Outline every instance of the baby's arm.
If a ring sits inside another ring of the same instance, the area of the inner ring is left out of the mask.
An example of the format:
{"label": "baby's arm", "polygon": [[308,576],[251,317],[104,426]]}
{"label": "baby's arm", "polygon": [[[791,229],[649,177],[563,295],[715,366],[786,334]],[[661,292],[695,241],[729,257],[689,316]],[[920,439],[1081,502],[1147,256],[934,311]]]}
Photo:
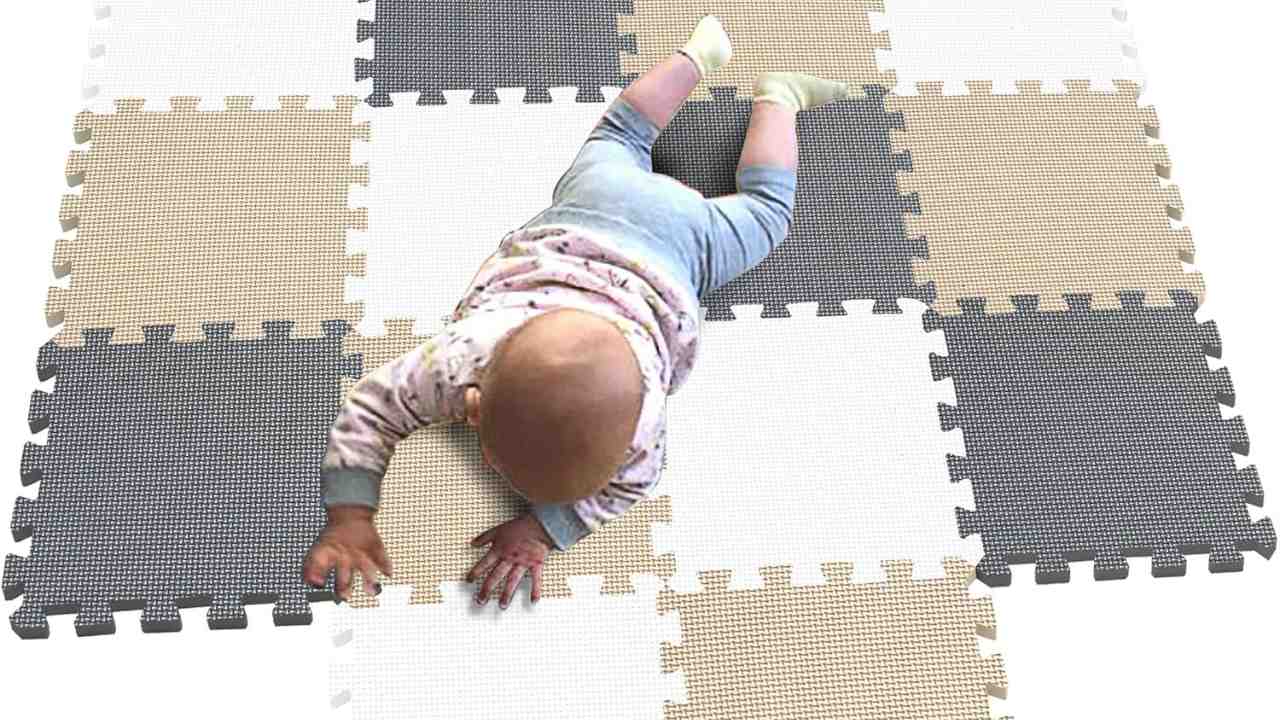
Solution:
{"label": "baby's arm", "polygon": [[325,506],[356,505],[377,509],[381,483],[397,444],[414,431],[438,421],[448,414],[443,392],[437,392],[430,376],[433,347],[428,342],[382,366],[359,381],[345,400],[329,433],[328,446],[321,470]]}
{"label": "baby's arm", "polygon": [[329,434],[328,448],[322,465],[323,499],[328,515],[328,524],[309,552],[304,564],[304,578],[319,587],[330,570],[336,570],[335,588],[340,598],[349,599],[354,573],[362,575],[367,593],[376,594],[375,579],[378,570],[389,576],[393,569],[373,522],[379,499],[381,482],[397,443],[415,430],[439,419],[446,411],[443,393],[437,393],[428,376],[432,347],[427,343],[387,364],[360,380],[346,399]]}

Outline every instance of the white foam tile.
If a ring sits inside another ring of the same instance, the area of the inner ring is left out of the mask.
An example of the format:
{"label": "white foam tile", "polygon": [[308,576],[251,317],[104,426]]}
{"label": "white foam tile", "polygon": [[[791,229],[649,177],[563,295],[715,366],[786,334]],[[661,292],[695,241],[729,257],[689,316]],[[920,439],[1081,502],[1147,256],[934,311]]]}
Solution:
{"label": "white foam tile", "polygon": [[387,586],[376,609],[341,609],[330,627],[334,641],[330,669],[332,704],[355,719],[441,718],[486,720],[511,717],[527,720],[600,717],[604,707],[609,717],[621,720],[662,720],[664,702],[684,700],[682,675],[661,673],[660,643],[680,641],[678,613],[658,614],[656,600],[660,582],[655,578],[637,579],[635,596],[601,596],[599,579],[577,578],[570,580],[575,599],[546,599],[529,608],[526,595],[504,612],[494,604],[478,609],[471,600],[473,587],[457,583],[445,584],[442,605],[409,605],[410,586]]}
{"label": "white foam tile", "polygon": [[370,122],[372,141],[367,145],[370,182],[367,188],[353,188],[353,193],[369,211],[369,231],[353,235],[349,251],[366,253],[366,275],[348,282],[348,300],[364,303],[365,314],[359,331],[374,334],[385,319],[413,318],[420,333],[437,329],[441,319],[451,313],[482,262],[495,251],[504,234],[519,228],[551,204],[553,190],[618,90],[605,88],[605,102],[575,103],[576,88],[553,88],[551,103],[522,103],[524,88],[498,89],[499,104],[469,104],[471,91],[445,92],[447,105],[416,106],[417,93],[393,95],[394,107],[381,108],[361,107],[356,118]]}
{"label": "white foam tile", "polygon": [[885,14],[877,21],[890,32],[891,51],[882,51],[881,64],[896,71],[899,94],[914,94],[914,84],[922,81],[944,81],[948,94],[964,94],[965,81],[994,81],[998,92],[1012,92],[1018,80],[1041,80],[1048,91],[1062,89],[1064,80],[1088,80],[1096,87],[1109,89],[1115,79],[1143,81],[1132,32],[1120,0],[938,0],[885,0]]}
{"label": "white foam tile", "polygon": [[[277,627],[273,622],[271,604],[246,604],[247,628],[239,630],[210,630],[205,607],[181,608],[182,631],[171,633],[144,633],[141,628],[142,610],[114,611],[115,633],[96,637],[76,637],[74,613],[49,615],[50,638],[42,640],[22,640],[5,627],[0,640],[0,670],[6,679],[0,682],[5,718],[91,718],[117,714],[106,709],[119,702],[122,717],[141,719],[181,716],[185,720],[226,720],[230,718],[317,718],[330,713],[325,697],[326,625],[336,607],[330,602],[312,602],[313,624],[306,626]],[[3,613],[6,626],[9,613],[17,609],[17,601],[6,604]],[[8,551],[26,554],[26,547]]]}
{"label": "white foam tile", "polygon": [[254,96],[256,109],[276,108],[281,95],[311,95],[311,107],[330,107],[337,96],[365,97],[373,91],[371,81],[355,82],[354,59],[358,53],[357,21],[372,16],[374,3],[359,3],[354,0],[258,0],[232,3],[227,0],[113,0],[95,3],[96,21],[90,29],[89,60],[84,76],[85,96],[91,111],[110,112],[114,100],[124,97],[145,97],[149,109],[166,110],[171,96],[199,96],[205,109],[220,109],[226,96]]}
{"label": "white foam tile", "polygon": [[881,581],[883,560],[913,560],[916,577],[942,577],[942,558],[981,559],[978,538],[959,538],[954,507],[972,507],[972,490],[949,481],[946,453],[964,454],[960,431],[942,432],[936,404],[955,400],[951,381],[933,381],[929,353],[946,354],[942,332],[926,333],[922,325],[923,304],[902,300],[903,314],[873,314],[870,302],[846,302],[847,316],[816,317],[816,306],[790,306],[791,319],[760,319],[735,306],[736,321],[703,322],[700,356],[687,384],[669,399],[667,466],[657,490],[671,497],[672,523],[654,528],[655,550],[674,553],[677,571],[671,587],[687,592],[698,588],[697,571],[732,570],[731,587],[761,587],[760,566],[791,565],[795,584],[822,583],[821,564],[853,561],[856,580]]}

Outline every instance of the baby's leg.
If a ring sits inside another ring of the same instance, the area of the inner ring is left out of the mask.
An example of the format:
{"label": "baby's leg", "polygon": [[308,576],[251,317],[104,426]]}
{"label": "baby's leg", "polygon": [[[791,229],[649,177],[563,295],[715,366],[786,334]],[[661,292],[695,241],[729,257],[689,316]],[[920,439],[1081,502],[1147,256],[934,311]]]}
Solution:
{"label": "baby's leg", "polygon": [[701,74],[695,62],[682,52],[676,52],[635,80],[621,93],[620,99],[637,111],[658,130],[665,129],[701,79]]}
{"label": "baby's leg", "polygon": [[766,166],[796,170],[798,165],[798,143],[796,131],[796,110],[787,106],[767,101],[756,101],[752,107],[752,112],[738,166],[738,171],[755,166]]}
{"label": "baby's leg", "polygon": [[708,200],[711,210],[711,236],[709,244],[708,272],[699,291],[704,295],[722,286],[761,262],[787,235],[791,222],[797,180],[798,150],[796,113],[847,96],[848,88],[843,84],[794,73],[769,73],[759,78],[755,90],[755,100],[737,173],[738,194]]}
{"label": "baby's leg", "polygon": [[798,165],[798,150],[795,123],[797,113],[846,97],[849,91],[848,85],[804,74],[775,72],[762,74],[756,81],[752,113],[738,169],[760,165],[796,169]]}
{"label": "baby's leg", "polygon": [[730,59],[732,52],[730,42],[719,21],[712,16],[706,16],[698,24],[685,45],[670,57],[631,83],[620,96],[625,102],[638,111],[660,130],[666,127],[701,79],[723,66]]}
{"label": "baby's leg", "polygon": [[652,171],[652,148],[659,134],[668,124],[700,80],[700,75],[696,65],[687,55],[677,52],[631,83],[606,111],[589,136],[573,165],[579,170],[598,162],[620,162],[630,164],[647,171]]}
{"label": "baby's leg", "polygon": [[573,164],[557,185],[553,200],[558,203],[566,184],[587,168],[598,163],[622,163],[648,171],[652,171],[652,147],[662,129],[666,127],[701,79],[727,62],[731,53],[729,41],[720,24],[714,17],[708,16],[699,23],[685,46],[631,83],[607,110],[588,138]]}

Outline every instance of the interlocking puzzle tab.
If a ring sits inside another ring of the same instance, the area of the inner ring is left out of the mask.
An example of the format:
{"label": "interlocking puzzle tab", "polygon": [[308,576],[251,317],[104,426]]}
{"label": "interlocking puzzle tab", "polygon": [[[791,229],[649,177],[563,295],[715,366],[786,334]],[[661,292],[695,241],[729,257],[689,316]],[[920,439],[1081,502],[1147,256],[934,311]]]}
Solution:
{"label": "interlocking puzzle tab", "polygon": [[144,111],[142,99],[119,100],[113,114],[81,113],[76,121],[77,140],[91,145],[70,155],[66,172],[70,184],[82,186],[81,194],[65,196],[61,211],[63,229],[77,232],[55,245],[55,274],[71,274],[69,287],[50,289],[47,312],[50,325],[63,324],[56,342],[67,345],[79,343],[83,329],[112,328],[112,342],[141,343],[143,326],[172,324],[179,343],[200,339],[203,322],[233,322],[237,339],[255,336],[266,321],[293,319],[297,336],[322,337],[326,320],[356,321],[360,308],[343,303],[346,276],[363,274],[363,258],[346,256],[347,232],[366,227],[365,211],[347,206],[349,186],[367,183],[367,168],[351,165],[353,142],[368,139],[368,127],[352,124],[356,98],[339,98],[332,109],[308,109],[306,96],[280,98],[280,110],[252,110],[252,97],[227,98],[224,110],[204,111],[196,97],[172,98],[169,112]]}
{"label": "interlocking puzzle tab", "polygon": [[988,585],[1009,585],[1011,563],[1034,563],[1038,583],[1065,582],[1070,578],[1069,561],[1092,560],[1096,579],[1127,578],[1129,556],[1151,556],[1155,576],[1185,575],[1187,553],[1207,553],[1212,572],[1240,571],[1246,549],[1271,557],[1278,539],[1270,519],[1252,521],[1247,505],[1262,505],[1262,488],[1255,468],[1237,469],[1232,454],[1247,455],[1250,441],[1239,416],[1223,421],[1219,406],[1234,404],[1235,393],[1226,368],[1210,371],[1205,355],[1220,356],[1221,344],[1215,323],[1196,323],[1196,300],[1188,293],[1175,291],[1173,307],[1150,307],[1139,293],[1122,293],[1120,309],[1093,308],[1087,296],[1066,296],[1067,310],[1041,310],[1035,297],[1013,298],[1014,314],[987,314],[980,299],[963,302],[963,315],[927,314],[926,328],[944,331],[950,354],[932,357],[936,379],[952,378],[959,403],[940,406],[943,430],[962,428],[967,454],[949,458],[953,480],[971,482],[976,507],[957,510],[962,534],[981,534],[986,553],[977,572]]}
{"label": "interlocking puzzle tab", "polygon": [[310,623],[308,600],[332,598],[332,588],[315,589],[303,583],[301,559],[325,523],[318,474],[328,430],[336,414],[342,376],[360,376],[359,358],[341,357],[341,340],[349,328],[345,322],[333,321],[319,338],[294,338],[290,321],[264,323],[261,339],[238,341],[230,324],[207,324],[201,342],[175,343],[173,326],[147,327],[141,344],[113,343],[111,329],[86,331],[83,346],[63,347],[51,342],[40,351],[39,377],[58,379],[53,394],[34,393],[29,418],[33,433],[49,427],[47,444],[29,444],[23,452],[22,481],[40,484],[37,500],[18,499],[12,527],[16,538],[33,537],[29,557],[8,556],[4,572],[5,597],[24,597],[10,624],[20,637],[48,637],[47,614],[75,612],[78,635],[114,633],[113,610],[142,609],[142,629],[148,632],[180,630],[179,607],[208,606],[210,628],[244,628],[244,603],[275,602],[273,617],[277,625]]}

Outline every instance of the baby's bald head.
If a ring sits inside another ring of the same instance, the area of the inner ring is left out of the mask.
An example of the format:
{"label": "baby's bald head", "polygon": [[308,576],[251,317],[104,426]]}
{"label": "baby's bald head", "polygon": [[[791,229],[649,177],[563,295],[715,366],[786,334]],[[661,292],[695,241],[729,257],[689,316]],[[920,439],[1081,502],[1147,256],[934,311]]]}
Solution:
{"label": "baby's bald head", "polygon": [[641,373],[636,358],[622,332],[608,320],[583,310],[557,310],[531,319],[499,344],[485,371],[479,392],[468,392],[467,418],[479,428],[481,443],[489,460],[530,502],[563,504],[590,496],[604,487],[625,459],[640,413],[644,392]]}

